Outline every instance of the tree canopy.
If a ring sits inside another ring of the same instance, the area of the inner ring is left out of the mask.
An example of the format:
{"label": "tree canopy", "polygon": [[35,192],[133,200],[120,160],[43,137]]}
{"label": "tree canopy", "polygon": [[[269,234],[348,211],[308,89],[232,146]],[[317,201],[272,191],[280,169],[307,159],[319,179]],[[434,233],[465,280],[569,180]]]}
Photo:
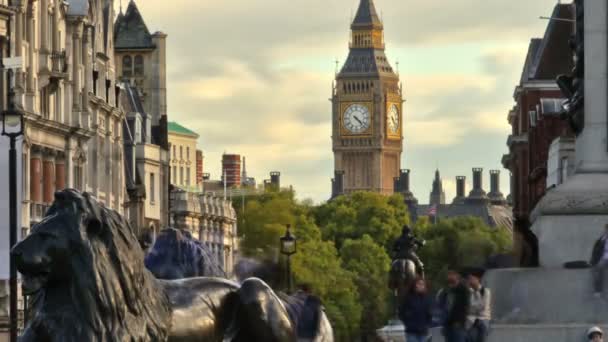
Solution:
{"label": "tree canopy", "polygon": [[[279,255],[279,238],[285,234],[286,225],[290,224],[298,242],[298,250],[291,260],[293,274],[296,284],[305,283],[311,286],[314,293],[320,297],[334,328],[337,341],[365,340],[386,323],[390,315],[390,294],[387,283],[392,243],[400,235],[402,226],[409,223],[408,210],[401,195],[386,196],[374,193],[361,192],[339,197],[316,207],[309,201],[299,202],[292,191],[273,192],[236,200],[234,204],[239,220],[239,235],[241,239],[241,253],[250,257],[284,263],[284,259]],[[433,226],[425,217],[418,219],[414,232],[428,242],[418,253],[426,265],[427,275],[434,284],[442,285],[447,268],[481,265],[490,255],[507,252],[511,244],[509,233],[504,229],[487,227],[480,219],[470,217],[442,220]]]}

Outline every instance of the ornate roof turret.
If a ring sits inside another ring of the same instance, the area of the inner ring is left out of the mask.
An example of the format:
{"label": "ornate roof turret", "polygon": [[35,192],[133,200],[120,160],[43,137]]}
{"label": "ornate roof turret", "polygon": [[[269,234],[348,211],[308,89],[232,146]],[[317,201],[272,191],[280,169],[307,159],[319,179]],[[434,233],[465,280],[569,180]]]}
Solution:
{"label": "ornate roof turret", "polygon": [[442,178],[441,180],[440,174],[438,168],[435,173],[435,176],[432,187],[432,191],[430,195],[430,204],[433,205],[445,204],[445,193],[443,189]]}
{"label": "ornate roof turret", "polygon": [[397,79],[398,77],[391,66],[384,52],[385,48],[384,39],[383,25],[378,16],[374,5],[373,0],[361,0],[357,13],[350,28],[352,32],[350,46],[350,53],[338,77],[389,77]]}
{"label": "ornate roof turret", "polygon": [[155,47],[150,33],[134,1],[131,0],[124,15],[118,16],[114,26],[114,35],[115,47],[117,50],[146,49],[154,49]]}

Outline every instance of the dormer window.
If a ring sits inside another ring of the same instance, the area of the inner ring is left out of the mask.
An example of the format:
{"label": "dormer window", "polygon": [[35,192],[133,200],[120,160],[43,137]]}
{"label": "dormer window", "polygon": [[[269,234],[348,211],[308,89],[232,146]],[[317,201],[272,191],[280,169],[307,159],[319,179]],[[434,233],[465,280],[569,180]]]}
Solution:
{"label": "dormer window", "polygon": [[143,76],[144,74],[144,60],[142,55],[136,55],[134,59],[134,75],[137,76]]}
{"label": "dormer window", "polygon": [[131,56],[127,56],[129,55],[125,56],[124,56],[122,61],[123,77],[128,78],[132,77],[132,60]]}

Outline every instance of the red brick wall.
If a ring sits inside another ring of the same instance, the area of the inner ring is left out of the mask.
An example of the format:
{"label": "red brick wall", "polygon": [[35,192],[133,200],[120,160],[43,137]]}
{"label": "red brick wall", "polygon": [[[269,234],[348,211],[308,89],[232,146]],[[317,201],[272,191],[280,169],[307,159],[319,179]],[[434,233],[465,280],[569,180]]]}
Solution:
{"label": "red brick wall", "polygon": [[197,184],[202,184],[203,182],[203,172],[204,174],[203,167],[203,153],[201,150],[197,150],[196,153],[196,178]]}

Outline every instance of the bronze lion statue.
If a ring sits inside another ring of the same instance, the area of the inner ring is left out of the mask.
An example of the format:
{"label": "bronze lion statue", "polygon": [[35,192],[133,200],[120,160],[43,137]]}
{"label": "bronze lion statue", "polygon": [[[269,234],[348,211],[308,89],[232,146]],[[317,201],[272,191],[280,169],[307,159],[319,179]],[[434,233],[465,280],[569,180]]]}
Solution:
{"label": "bronze lion statue", "polygon": [[[156,279],[144,266],[144,254],[135,235],[126,221],[116,212],[103,207],[91,195],[73,190],[64,190],[55,194],[55,201],[43,221],[33,227],[30,235],[11,250],[22,277],[23,292],[33,298],[30,318],[20,341],[25,342],[77,342],[220,341],[298,341],[297,322],[276,294],[262,281],[256,278],[247,279],[242,284],[219,278],[194,278],[168,281]],[[313,341],[333,341],[333,335],[328,321],[324,314]]]}

